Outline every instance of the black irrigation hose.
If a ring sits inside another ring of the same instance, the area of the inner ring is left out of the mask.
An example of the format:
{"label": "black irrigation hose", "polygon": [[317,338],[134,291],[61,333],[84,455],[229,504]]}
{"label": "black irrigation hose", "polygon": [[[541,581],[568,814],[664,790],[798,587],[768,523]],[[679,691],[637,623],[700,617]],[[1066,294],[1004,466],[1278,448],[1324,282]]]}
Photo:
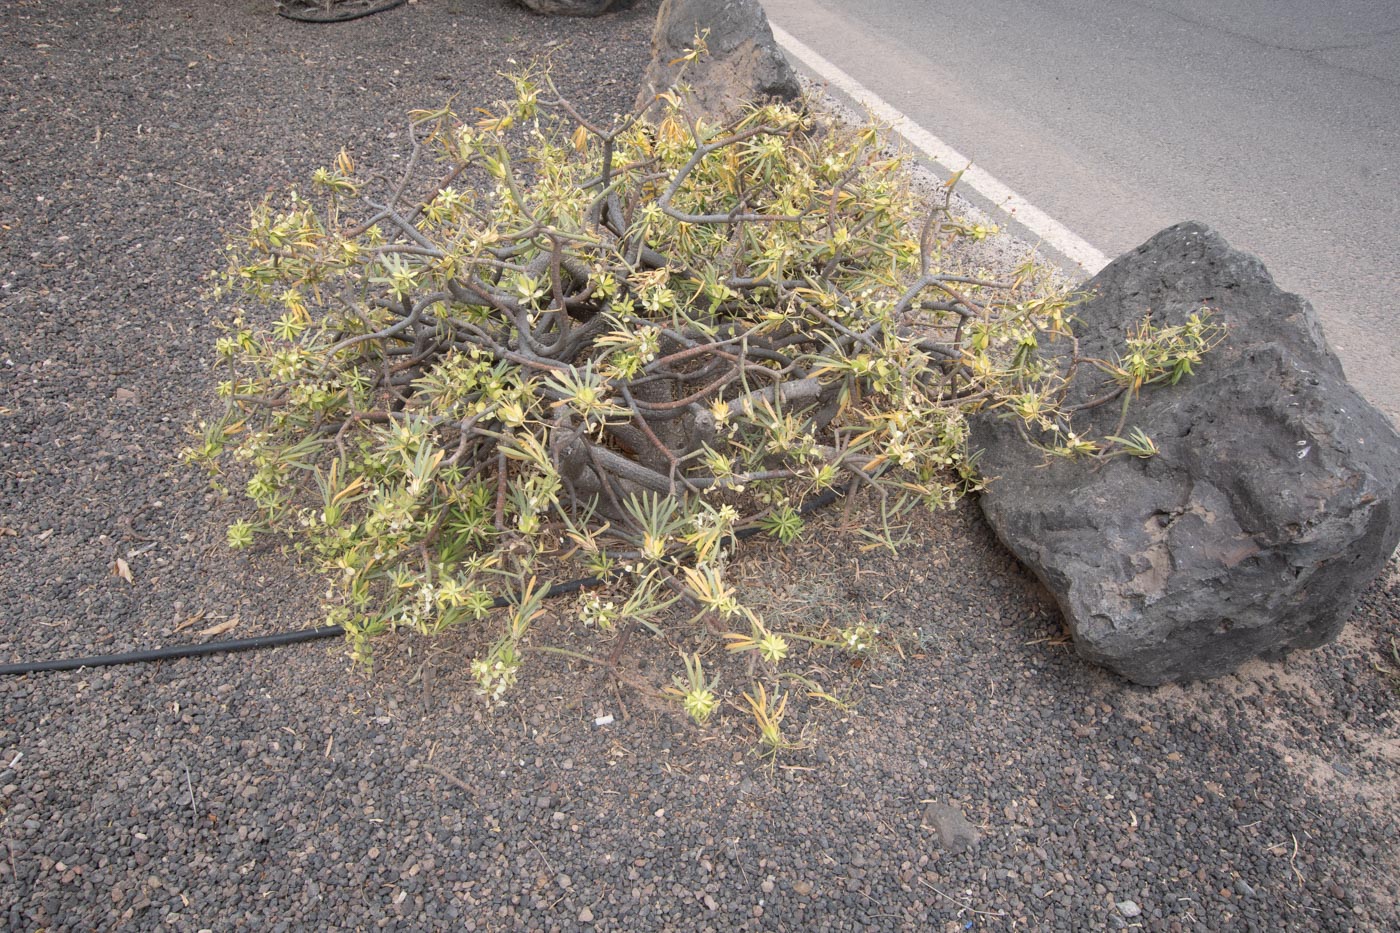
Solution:
{"label": "black irrigation hose", "polygon": [[83,658],[70,658],[0,666],[0,674],[25,674],[37,672],[73,670],[86,667],[97,667],[148,662],[274,647],[336,636],[344,633],[341,626],[327,626],[322,628],[218,642],[174,646],[149,650]]}
{"label": "black irrigation hose", "polygon": [[345,22],[365,17],[393,9],[404,4],[407,0],[387,0],[368,8],[357,9],[339,13],[323,13],[313,12],[313,8],[304,2],[301,8],[288,8],[287,3],[279,3],[277,13],[284,18],[299,22],[319,24],[325,24]]}
{"label": "black irrigation hose", "polygon": [[[185,645],[108,655],[0,665],[0,675],[20,675],[50,671],[63,671],[204,656],[219,653],[229,653],[277,647],[344,635],[344,627],[333,625],[314,629],[218,642]],[[545,598],[552,598],[603,584],[604,578],[593,576],[554,585],[546,592]],[[808,514],[835,501],[839,493],[829,490],[800,506],[799,514]],[[757,525],[737,530],[733,536],[738,540],[747,539],[761,530]],[[511,604],[505,597],[496,597],[491,608],[503,608]]]}

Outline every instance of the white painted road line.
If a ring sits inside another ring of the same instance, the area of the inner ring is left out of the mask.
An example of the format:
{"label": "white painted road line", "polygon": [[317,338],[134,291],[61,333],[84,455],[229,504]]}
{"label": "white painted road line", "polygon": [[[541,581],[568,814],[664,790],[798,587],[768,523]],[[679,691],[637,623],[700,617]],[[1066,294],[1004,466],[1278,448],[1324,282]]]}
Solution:
{"label": "white painted road line", "polygon": [[960,184],[967,186],[999,208],[1049,246],[1092,275],[1108,264],[1108,257],[1072,231],[1030,203],[987,171],[971,164],[970,160],[929,132],[835,65],[770,21],[774,37],[785,50],[835,88],[841,91],[886,124],[950,175],[963,168]]}

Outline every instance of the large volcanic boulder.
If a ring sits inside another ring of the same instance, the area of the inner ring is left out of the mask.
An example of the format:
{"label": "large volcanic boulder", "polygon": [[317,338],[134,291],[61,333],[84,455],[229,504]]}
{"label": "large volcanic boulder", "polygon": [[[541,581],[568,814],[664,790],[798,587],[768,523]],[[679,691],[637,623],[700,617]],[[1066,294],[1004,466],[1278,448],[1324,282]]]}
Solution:
{"label": "large volcanic boulder", "polygon": [[772,98],[793,101],[802,92],[795,74],[775,42],[767,17],[757,0],[663,0],[653,36],[653,54],[637,104],[639,108],[651,105],[656,93],[668,89],[676,80],[683,66],[674,61],[694,47],[696,34],[709,30],[705,39],[707,54],[685,68],[682,82],[691,86],[691,110],[720,120],[739,111],[746,104]]}
{"label": "large volcanic boulder", "polygon": [[515,0],[520,4],[534,12],[544,15],[555,15],[589,17],[600,15],[616,4],[617,0]]}
{"label": "large volcanic boulder", "polygon": [[[999,537],[1051,590],[1067,619],[1080,655],[1143,685],[1220,675],[1255,656],[1277,657],[1290,648],[1320,646],[1337,636],[1361,591],[1376,577],[1400,540],[1400,439],[1387,419],[1349,386],[1308,302],[1278,289],[1258,258],[1235,250],[1206,226],[1189,223],[1169,228],[1108,266],[1086,285],[1094,296],[1076,309],[1081,356],[1110,359],[1130,328],[1150,311],[1155,322],[1173,326],[1206,305],[1229,327],[1225,340],[1179,385],[1145,388],[1127,423],[1142,426],[1161,448],[1157,457],[1044,461],[1010,423],[992,412],[975,418],[971,444],[984,450],[981,469],[991,480],[980,506]],[[1079,433],[1112,434],[1119,420],[1119,405],[1092,410]],[[1070,406],[1094,398],[1103,384],[1083,365],[1070,390]]]}

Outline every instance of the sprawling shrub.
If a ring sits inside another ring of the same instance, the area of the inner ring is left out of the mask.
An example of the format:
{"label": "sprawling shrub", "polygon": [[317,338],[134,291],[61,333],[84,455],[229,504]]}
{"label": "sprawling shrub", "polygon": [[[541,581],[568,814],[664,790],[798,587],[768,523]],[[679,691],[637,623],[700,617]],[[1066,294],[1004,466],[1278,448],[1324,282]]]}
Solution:
{"label": "sprawling shrub", "polygon": [[[957,259],[960,242],[987,233],[949,214],[947,194],[920,208],[898,159],[888,156],[876,128],[839,129],[782,106],[759,106],[725,127],[690,119],[673,98],[657,121],[626,117],[604,126],[582,119],[542,73],[514,77],[515,96],[467,122],[448,109],[413,114],[406,162],[394,178],[360,173],[344,152],[302,190],[259,205],[231,254],[223,287],[243,299],[217,349],[229,372],[218,391],[229,403],[192,454],[214,467],[235,461],[253,514],[229,528],[229,544],[245,547],[259,530],[281,530],[335,580],[329,617],[345,626],[354,655],[367,661],[372,637],[400,625],[431,633],[467,623],[486,635],[471,669],[483,694],[497,701],[513,683],[550,582],[593,576],[615,584],[578,593],[577,623],[607,634],[622,625],[660,627],[663,610],[681,602],[693,622],[755,658],[756,682],[744,695],[769,744],[781,743],[782,696],[761,683],[800,633],[774,631],[730,584],[726,564],[735,536],[754,527],[787,542],[803,531],[803,505],[831,490],[856,489],[878,497],[887,516],[912,506],[946,507],[978,483],[966,446],[966,414],[980,406],[1005,406],[1050,450],[1071,453],[1151,452],[1145,435],[1094,443],[1075,434],[1057,402],[1064,375],[1039,349],[1065,332],[1070,299],[1030,264],[999,281]],[[1103,364],[1122,394],[1186,370],[1211,339],[1204,321],[1193,332],[1145,330],[1135,356]],[[719,703],[697,655],[689,655],[673,691],[702,723]],[[855,652],[869,650],[871,631],[826,632],[826,640]]]}

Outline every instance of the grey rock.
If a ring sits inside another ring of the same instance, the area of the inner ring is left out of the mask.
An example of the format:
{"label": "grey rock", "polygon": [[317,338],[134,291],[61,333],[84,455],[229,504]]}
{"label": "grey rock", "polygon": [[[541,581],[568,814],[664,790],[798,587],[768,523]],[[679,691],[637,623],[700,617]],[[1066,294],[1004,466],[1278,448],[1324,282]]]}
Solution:
{"label": "grey rock", "polygon": [[617,0],[515,0],[521,5],[540,15],[592,17],[600,15],[617,4]]}
{"label": "grey rock", "polygon": [[[767,17],[757,0],[663,0],[653,36],[653,54],[637,104],[640,109],[652,105],[656,94],[669,88],[679,78],[691,87],[690,102],[693,112],[719,120],[738,112],[745,104],[771,98],[794,101],[802,93],[796,75],[776,45]],[[672,63],[694,45],[696,34],[709,30],[705,40],[708,53],[681,73],[682,65]]]}
{"label": "grey rock", "polygon": [[980,834],[966,819],[960,810],[952,805],[934,802],[927,805],[923,819],[924,828],[935,831],[939,839],[940,846],[950,854],[959,854],[975,847],[980,839]]}
{"label": "grey rock", "polygon": [[[991,481],[981,500],[982,511],[1001,540],[1050,589],[1065,616],[1081,656],[1148,685],[1220,675],[1257,656],[1275,659],[1290,649],[1316,647],[1336,638],[1362,590],[1376,577],[1400,540],[1400,440],[1390,422],[1349,386],[1308,302],[1278,289],[1258,258],[1233,249],[1210,228],[1190,222],[1166,229],[1108,266],[1086,285],[1094,296],[1076,309],[1081,355],[1107,359],[1148,311],[1159,325],[1177,325],[1203,306],[1213,307],[1228,328],[1226,339],[1178,386],[1145,387],[1125,425],[1145,429],[1162,451],[1148,460],[1124,456],[1101,463],[1058,459],[1048,465],[1005,418],[989,412],[974,418],[971,446],[984,449],[981,468]],[[1080,413],[1079,433],[1112,434],[1120,417],[1117,403]],[[1081,404],[1102,392],[1102,374],[1082,365],[1070,388],[1067,405]]]}
{"label": "grey rock", "polygon": [[1139,905],[1135,902],[1131,900],[1124,900],[1116,904],[1116,907],[1123,916],[1130,919],[1140,916],[1142,911]]}

